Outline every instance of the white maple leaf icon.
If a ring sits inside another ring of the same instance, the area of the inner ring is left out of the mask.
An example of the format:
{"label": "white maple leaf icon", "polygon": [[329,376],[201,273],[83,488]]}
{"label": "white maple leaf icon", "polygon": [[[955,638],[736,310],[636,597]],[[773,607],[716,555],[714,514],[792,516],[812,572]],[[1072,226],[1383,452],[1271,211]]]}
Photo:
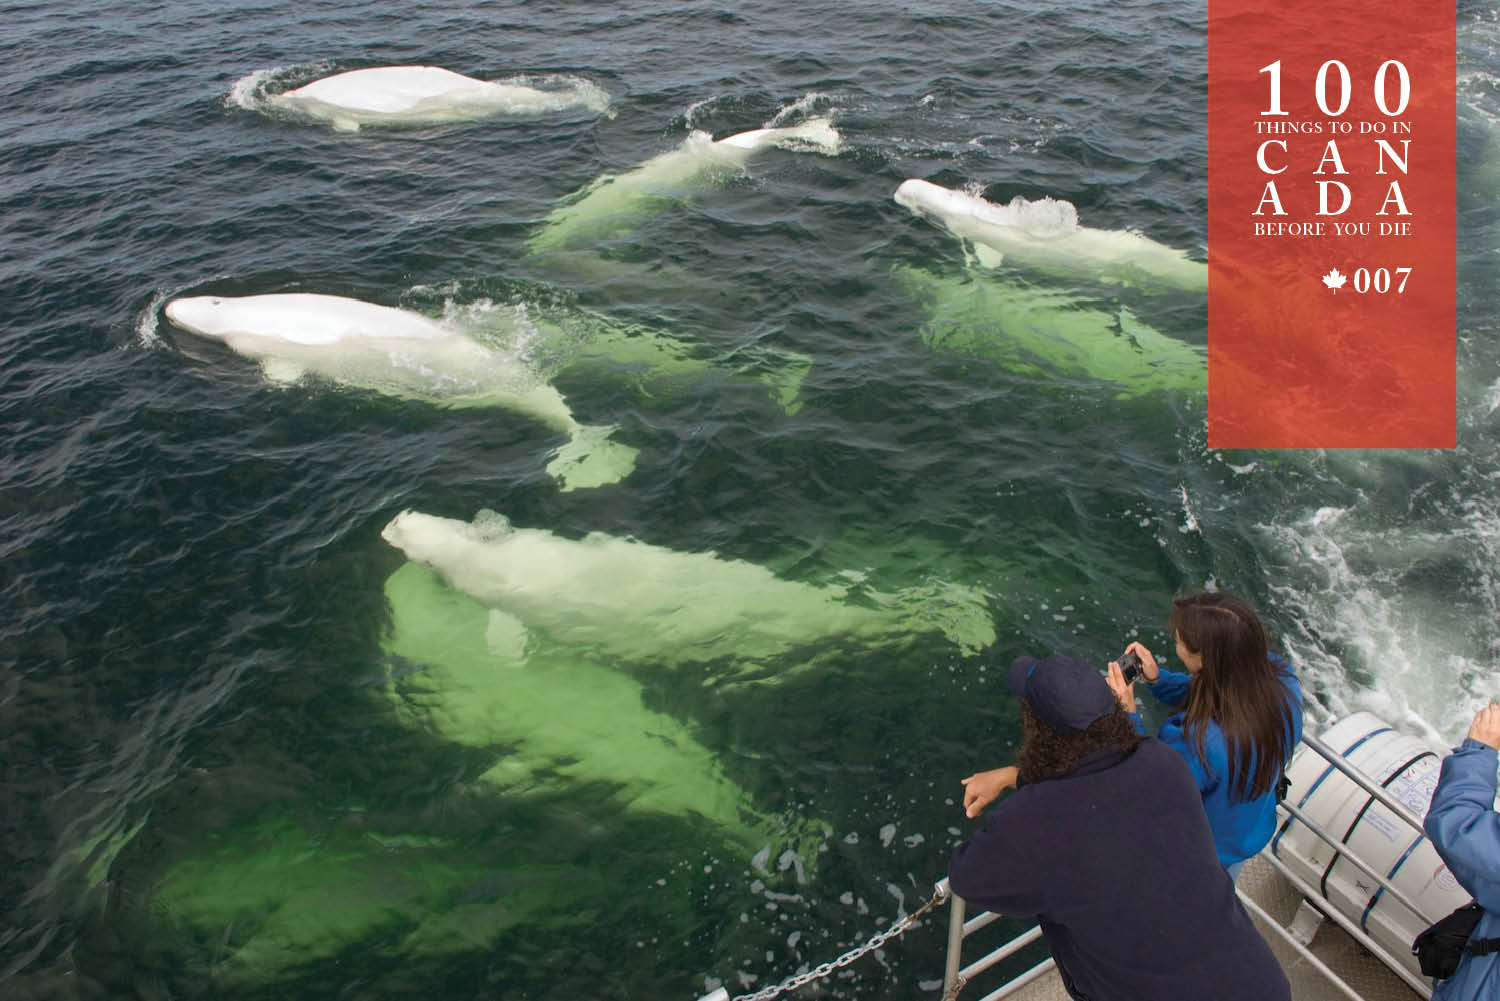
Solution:
{"label": "white maple leaf icon", "polygon": [[1326,275],[1320,276],[1323,283],[1331,290],[1336,291],[1346,283],[1347,277],[1341,273],[1335,266]]}

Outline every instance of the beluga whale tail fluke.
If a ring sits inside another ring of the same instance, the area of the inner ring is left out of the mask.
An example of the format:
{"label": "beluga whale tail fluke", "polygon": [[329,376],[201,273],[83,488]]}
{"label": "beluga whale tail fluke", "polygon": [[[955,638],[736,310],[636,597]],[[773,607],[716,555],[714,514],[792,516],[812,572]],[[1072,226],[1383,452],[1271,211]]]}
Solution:
{"label": "beluga whale tail fluke", "polygon": [[1005,206],[992,203],[977,195],[951,189],[920,179],[907,179],[896,189],[893,200],[917,215],[934,221],[971,247],[977,263],[989,267],[1011,264],[1056,276],[1083,278],[1153,290],[1170,289],[1199,292],[1207,290],[1207,265],[1134,231],[1094,229],[1078,225],[1076,208],[1069,202],[1047,198],[1031,202],[1018,196]]}
{"label": "beluga whale tail fluke", "polygon": [[547,468],[566,490],[604,485],[621,479],[633,470],[637,449],[609,439],[612,428],[579,424],[561,394],[521,361],[421,314],[344,297],[309,293],[283,293],[239,297],[199,296],[173,299],[163,308],[168,321],[191,333],[221,341],[237,353],[258,361],[268,380],[287,385],[311,374],[344,385],[448,407],[497,407],[526,415],[569,437]]}
{"label": "beluga whale tail fluke", "polygon": [[609,105],[609,94],[595,84],[582,80],[564,77],[548,88],[541,88],[518,82],[501,83],[481,80],[435,66],[414,65],[364,68],[335,74],[267,98],[268,105],[328,122],[338,131],[357,131],[363,126],[403,126],[462,121],[497,115],[541,114],[579,106],[602,113]]}
{"label": "beluga whale tail fluke", "polygon": [[694,131],[677,149],[658,155],[625,174],[601,177],[550,213],[529,244],[534,253],[583,244],[610,237],[618,237],[635,229],[649,216],[683,203],[707,186],[742,171],[752,153],[774,147],[836,156],[842,149],[842,139],[830,119],[820,116],[797,125],[760,128],[731,135],[715,141],[706,132]]}
{"label": "beluga whale tail fluke", "polygon": [[634,470],[638,449],[610,439],[615,426],[574,424],[570,439],[557,449],[553,458],[546,467],[546,471],[560,483],[563,491],[603,486],[622,480]]}

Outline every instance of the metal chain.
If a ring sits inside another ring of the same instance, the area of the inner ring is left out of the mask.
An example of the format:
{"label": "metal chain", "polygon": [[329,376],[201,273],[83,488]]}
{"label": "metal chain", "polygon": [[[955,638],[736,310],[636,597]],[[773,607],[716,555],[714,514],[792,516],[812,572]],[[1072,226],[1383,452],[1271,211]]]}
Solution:
{"label": "metal chain", "polygon": [[947,899],[945,893],[937,892],[929,900],[916,910],[900,919],[888,929],[873,936],[870,940],[835,959],[806,972],[794,975],[779,983],[751,994],[738,996],[732,1001],[766,1001],[806,985],[854,962],[910,928],[921,915]]}

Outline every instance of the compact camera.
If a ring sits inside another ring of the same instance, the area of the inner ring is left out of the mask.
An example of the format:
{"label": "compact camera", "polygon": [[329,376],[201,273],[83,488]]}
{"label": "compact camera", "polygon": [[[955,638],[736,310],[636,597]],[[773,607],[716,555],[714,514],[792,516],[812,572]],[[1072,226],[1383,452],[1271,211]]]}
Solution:
{"label": "compact camera", "polygon": [[1142,676],[1142,663],[1140,657],[1132,651],[1127,651],[1118,660],[1125,683],[1130,684]]}

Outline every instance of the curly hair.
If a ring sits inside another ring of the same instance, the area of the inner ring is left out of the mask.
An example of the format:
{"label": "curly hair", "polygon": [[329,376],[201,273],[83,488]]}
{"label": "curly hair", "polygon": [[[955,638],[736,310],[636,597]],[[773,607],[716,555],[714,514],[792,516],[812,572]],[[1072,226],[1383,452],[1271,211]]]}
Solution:
{"label": "curly hair", "polygon": [[1129,717],[1122,708],[1097,719],[1085,731],[1068,733],[1059,732],[1040,719],[1026,701],[1021,699],[1021,714],[1023,729],[1023,743],[1016,758],[1021,781],[1036,781],[1067,774],[1075,769],[1082,759],[1095,752],[1108,750],[1126,752],[1133,751],[1143,738],[1136,731]]}

